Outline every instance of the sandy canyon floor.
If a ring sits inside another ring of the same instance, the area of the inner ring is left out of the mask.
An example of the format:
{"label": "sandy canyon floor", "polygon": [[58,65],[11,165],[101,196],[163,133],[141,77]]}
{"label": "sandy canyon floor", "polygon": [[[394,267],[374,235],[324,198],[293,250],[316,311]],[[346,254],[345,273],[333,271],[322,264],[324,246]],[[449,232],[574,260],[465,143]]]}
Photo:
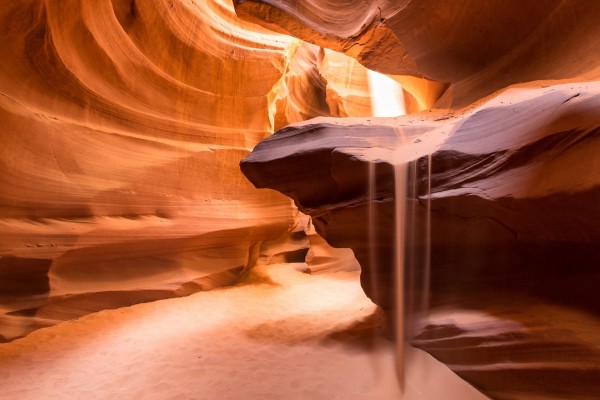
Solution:
{"label": "sandy canyon floor", "polygon": [[358,272],[311,275],[302,272],[304,264],[280,264],[254,269],[238,286],[199,293],[183,298],[171,299],[100,312],[72,321],[37,331],[22,339],[0,345],[0,398],[8,400],[45,399],[376,399],[421,399],[470,400],[487,398],[429,355],[407,346],[407,367],[404,393],[399,389],[394,368],[394,344],[373,334],[377,309],[363,293],[358,282]]}

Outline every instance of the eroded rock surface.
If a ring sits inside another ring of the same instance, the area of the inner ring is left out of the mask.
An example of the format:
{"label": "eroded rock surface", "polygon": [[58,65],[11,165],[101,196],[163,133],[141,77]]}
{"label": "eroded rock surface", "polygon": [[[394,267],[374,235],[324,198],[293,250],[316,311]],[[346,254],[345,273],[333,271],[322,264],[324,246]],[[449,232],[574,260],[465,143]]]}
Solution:
{"label": "eroded rock surface", "polygon": [[[306,257],[311,246],[306,224],[288,199],[270,190],[257,191],[239,171],[238,162],[261,140],[280,127],[314,117],[370,115],[371,109],[365,69],[351,58],[332,52],[238,19],[230,1],[102,0],[93,2],[81,1],[27,0],[7,5],[0,12],[3,63],[0,67],[0,219],[0,340],[11,340],[38,328],[102,309],[182,295],[230,284],[255,263]],[[340,266],[313,255],[315,251],[326,258],[337,251],[322,243],[309,256],[321,270]]]}
{"label": "eroded rock surface", "polygon": [[[423,287],[410,285],[423,280],[427,239],[426,227],[430,218],[431,263],[429,309],[448,306],[496,313],[498,334],[486,324],[466,323],[460,333],[442,327],[456,325],[451,318],[408,333],[420,335],[419,343],[459,373],[498,398],[522,398],[533,395],[559,399],[568,392],[589,400],[600,395],[600,356],[598,335],[580,335],[579,329],[596,325],[600,307],[595,287],[600,278],[598,249],[600,240],[598,205],[600,177],[596,155],[600,149],[600,87],[598,83],[551,85],[524,85],[513,87],[470,108],[449,112],[430,112],[391,119],[315,120],[287,127],[259,144],[241,163],[242,170],[257,187],[270,187],[290,196],[302,211],[312,216],[317,231],[332,245],[352,248],[363,269],[361,284],[370,298],[394,316],[395,233],[395,166],[408,163],[403,173],[408,176],[406,228],[407,305],[415,305],[423,296]],[[542,304],[566,310],[572,325],[559,329],[550,318],[529,319],[513,310],[521,304]],[[502,324],[502,318],[518,320],[521,334]],[[487,348],[484,356],[468,337]],[[560,352],[561,357],[540,357],[548,351]],[[374,195],[369,195],[369,178],[375,183]],[[515,348],[522,348],[524,353],[513,354]]]}
{"label": "eroded rock surface", "polygon": [[[236,11],[241,17],[267,27],[352,56],[369,68],[392,75],[409,75],[452,84],[439,103],[445,105],[462,106],[514,83],[543,79],[597,79],[600,75],[596,54],[600,53],[600,30],[597,19],[600,14],[600,4],[595,1],[555,0],[543,2],[531,0],[508,4],[500,0],[482,2],[477,0],[463,0],[450,2],[442,0],[381,0],[369,2],[349,0],[343,2],[279,0],[235,0]],[[427,87],[422,87],[416,91],[425,91]]]}
{"label": "eroded rock surface", "polygon": [[[188,294],[231,284],[256,264],[305,261],[307,273],[357,269],[354,254],[362,266],[362,289],[393,316],[396,172],[408,177],[406,192],[408,313],[431,309],[432,317],[409,332],[415,342],[495,398],[599,398],[598,316],[600,305],[593,293],[598,280],[599,210],[599,102],[600,4],[596,1],[487,1],[395,0],[338,2],[271,0],[226,1],[150,0],[26,0],[7,4],[0,12],[0,121],[0,340],[12,340],[33,330],[102,309]],[[407,112],[442,109],[394,119],[319,119],[285,127],[315,117],[365,117],[374,113],[375,98],[367,67],[387,73],[394,88],[400,84]],[[258,187],[273,188],[293,199],[327,241],[316,235],[310,222],[280,193],[252,188],[237,166],[255,145],[279,128],[285,128],[265,141],[241,164],[244,172]],[[498,90],[519,82],[528,82],[483,99]],[[423,271],[430,257],[430,275]],[[429,278],[431,293],[423,290]]]}
{"label": "eroded rock surface", "polygon": [[270,111],[274,88],[286,69],[292,39],[240,21],[226,1],[143,1],[18,1],[4,6],[0,13],[2,64],[0,68],[0,270],[2,290],[0,296],[0,339],[8,340],[38,328],[97,310],[186,294],[234,282],[251,261],[253,247],[265,240],[274,240],[295,225],[295,212],[286,198],[271,191],[256,191],[239,172],[238,162],[259,141],[274,130]]}

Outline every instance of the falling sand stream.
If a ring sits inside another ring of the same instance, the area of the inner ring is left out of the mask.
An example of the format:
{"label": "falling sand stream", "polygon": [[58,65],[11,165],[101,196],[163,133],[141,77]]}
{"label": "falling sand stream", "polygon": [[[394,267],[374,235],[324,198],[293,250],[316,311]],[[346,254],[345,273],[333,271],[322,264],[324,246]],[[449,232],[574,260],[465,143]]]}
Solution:
{"label": "falling sand stream", "polygon": [[[396,342],[396,366],[399,383],[402,388],[407,367],[403,347],[426,326],[429,306],[431,228],[430,225],[431,155],[409,162],[400,161],[394,166],[394,270],[395,316],[391,318]],[[377,294],[379,278],[378,249],[379,248],[376,225],[377,187],[376,162],[370,162],[368,166],[368,238],[371,291]],[[419,183],[428,193],[419,195]]]}
{"label": "falling sand stream", "polygon": [[[393,151],[394,197],[394,262],[394,281],[386,283],[393,286],[395,315],[389,316],[388,320],[394,322],[388,328],[393,330],[395,335],[396,371],[400,387],[404,388],[407,365],[405,354],[405,346],[427,325],[430,293],[431,226],[430,207],[432,154],[416,154],[413,147],[414,139],[400,127],[397,127],[398,146]],[[377,206],[381,200],[378,196],[377,170],[379,158],[375,153],[368,163],[368,251],[370,291],[378,297],[383,294],[378,286],[382,284],[382,268],[386,268],[378,251],[382,248],[383,234],[377,230]],[[371,94],[373,117],[394,117],[406,114],[403,91],[397,82],[384,75],[368,70],[368,81]]]}

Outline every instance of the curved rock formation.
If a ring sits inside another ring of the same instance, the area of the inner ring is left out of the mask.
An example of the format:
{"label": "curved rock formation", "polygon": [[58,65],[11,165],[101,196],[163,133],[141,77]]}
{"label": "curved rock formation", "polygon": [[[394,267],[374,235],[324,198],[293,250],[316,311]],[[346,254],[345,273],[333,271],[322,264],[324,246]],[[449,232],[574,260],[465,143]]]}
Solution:
{"label": "curved rock formation", "polygon": [[257,142],[273,131],[271,108],[273,90],[284,74],[293,40],[238,20],[231,6],[222,1],[185,2],[153,1],[47,1],[14,2],[0,11],[3,62],[0,69],[0,111],[3,124],[0,134],[0,271],[2,290],[0,296],[0,338],[9,339],[25,334],[33,329],[97,310],[185,294],[233,282],[252,261],[254,247],[262,241],[283,235],[294,223],[294,211],[286,198],[271,191],[256,191],[239,172],[237,163]]}
{"label": "curved rock formation", "polygon": [[[598,280],[600,171],[595,156],[599,149],[600,69],[600,3],[594,0],[503,1],[380,0],[376,1],[208,0],[25,0],[6,4],[0,11],[0,120],[0,340],[12,340],[36,329],[103,309],[187,294],[232,284],[257,264],[305,261],[308,273],[357,269],[360,260],[363,290],[380,306],[394,316],[395,224],[397,203],[406,206],[407,313],[416,320],[417,312],[431,311],[431,317],[412,329],[412,340],[495,398],[600,398],[600,356],[595,285]],[[387,74],[385,85],[411,116],[375,119],[379,102],[371,69]],[[397,175],[409,181],[405,196],[397,196]],[[242,170],[256,186],[276,189],[295,201],[271,190],[256,190],[238,170],[243,157]]]}
{"label": "curved rock formation", "polygon": [[[240,20],[229,1],[103,0],[92,3],[80,0],[30,0],[8,5],[0,12],[3,56],[7,61],[0,66],[0,112],[3,124],[0,133],[0,266],[0,339],[9,340],[41,327],[98,310],[191,293],[235,282],[243,271],[257,262],[307,256],[310,239],[304,231],[307,227],[289,200],[272,191],[256,191],[239,172],[238,161],[276,128],[317,116],[354,116],[370,114],[370,93],[365,79],[366,69],[350,58]],[[312,255],[315,271],[327,265],[335,269],[341,267]],[[320,246],[323,257],[337,251]],[[337,65],[322,56],[336,57]]]}
{"label": "curved rock formation", "polygon": [[600,13],[600,4],[593,0],[555,0],[543,2],[529,0],[509,4],[500,0],[487,1],[467,0],[449,2],[442,0],[382,0],[370,2],[351,0],[342,3],[313,0],[300,2],[291,0],[235,0],[236,12],[243,18],[264,26],[355,57],[368,68],[391,75],[411,75],[451,84],[450,90],[446,92],[439,105],[444,106],[462,106],[511,84],[541,79],[597,79],[600,75],[596,54],[600,53],[600,28],[597,23],[597,17]]}
{"label": "curved rock formation", "polygon": [[[413,342],[448,364],[451,368],[496,398],[593,399],[600,397],[600,338],[596,332],[600,305],[595,296],[599,246],[597,200],[600,180],[595,159],[598,148],[600,93],[600,58],[599,3],[591,1],[524,2],[511,4],[500,2],[385,1],[332,3],[319,1],[235,0],[236,12],[244,19],[356,57],[363,65],[388,74],[406,86],[409,112],[435,107],[445,109],[388,120],[346,120],[318,119],[288,127],[259,144],[240,166],[257,187],[271,187],[290,197],[302,211],[311,215],[318,232],[332,245],[352,248],[363,269],[360,282],[368,295],[394,318],[396,302],[394,288],[397,209],[406,209],[405,292]],[[418,320],[419,312],[432,312],[430,319]]]}
{"label": "curved rock formation", "polygon": [[[451,112],[430,112],[391,119],[315,120],[291,126],[262,141],[241,163],[242,171],[258,187],[274,188],[292,198],[302,211],[311,215],[318,232],[335,246],[352,248],[363,269],[361,283],[368,296],[393,316],[396,311],[393,285],[395,270],[395,166],[408,163],[407,220],[407,293],[410,314],[425,295],[427,306],[484,310],[499,317],[495,323],[462,323],[448,319],[413,327],[418,343],[481,388],[499,398],[523,398],[534,395],[557,399],[571,392],[590,400],[600,394],[600,358],[598,334],[583,335],[579,329],[596,325],[600,307],[594,287],[600,278],[598,247],[600,243],[598,204],[600,177],[595,155],[600,149],[600,87],[599,83],[542,86],[528,85],[515,86],[470,108]],[[422,282],[428,239],[431,247],[430,295],[415,283]],[[549,317],[528,318],[513,309],[517,306],[533,308],[545,303]],[[565,327],[551,317],[553,308],[566,310],[571,326]],[[369,196],[369,178],[375,183],[374,197]],[[512,359],[515,348],[523,348],[518,359]],[[504,320],[518,320],[518,329]],[[548,351],[559,352],[561,357],[548,355]],[[474,341],[487,348],[481,352]],[[430,238],[425,230],[430,223]]]}

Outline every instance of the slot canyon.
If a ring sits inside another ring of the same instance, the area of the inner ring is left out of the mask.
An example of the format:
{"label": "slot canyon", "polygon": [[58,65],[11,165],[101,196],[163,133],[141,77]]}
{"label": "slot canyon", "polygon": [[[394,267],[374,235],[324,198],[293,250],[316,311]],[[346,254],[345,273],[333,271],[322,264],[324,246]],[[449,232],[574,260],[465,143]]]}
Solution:
{"label": "slot canyon", "polygon": [[0,10],[0,294],[0,399],[121,399],[560,400],[600,400],[600,226],[600,103],[600,2],[593,0],[373,0],[8,0]]}

